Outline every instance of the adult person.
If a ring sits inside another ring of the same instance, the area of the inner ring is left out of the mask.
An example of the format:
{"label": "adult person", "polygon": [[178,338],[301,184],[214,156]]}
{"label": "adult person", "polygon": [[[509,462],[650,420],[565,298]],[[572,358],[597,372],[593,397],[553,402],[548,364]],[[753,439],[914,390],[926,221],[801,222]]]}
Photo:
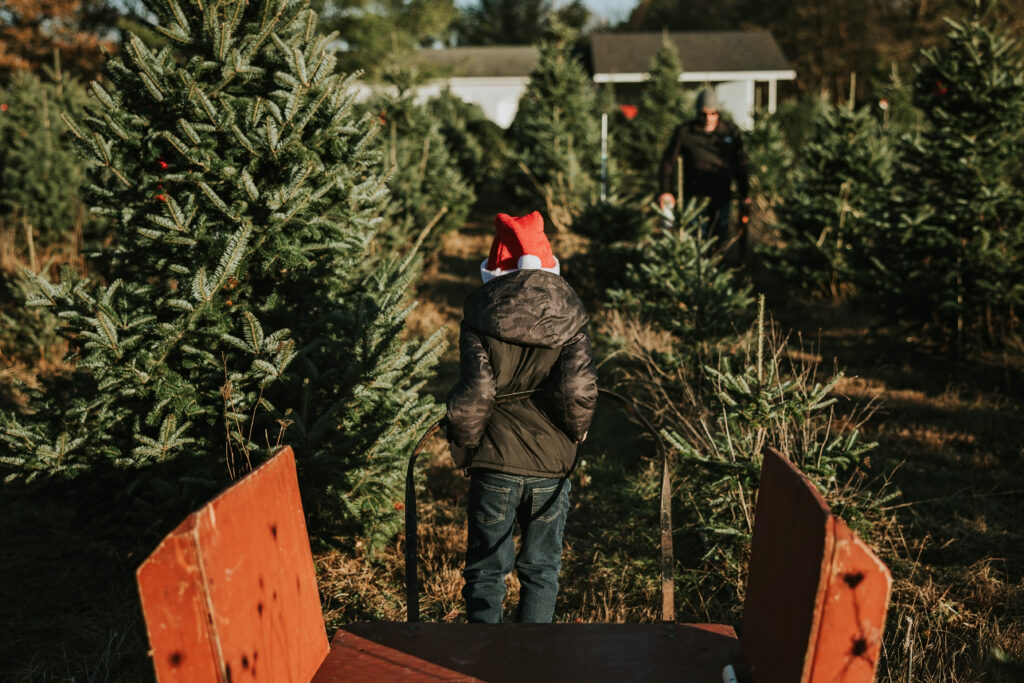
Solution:
{"label": "adult person", "polygon": [[677,126],[663,155],[661,164],[658,203],[662,210],[674,208],[675,204],[673,181],[677,166],[676,158],[682,158],[683,198],[706,198],[708,202],[704,211],[703,234],[714,236],[723,245],[728,238],[733,179],[740,199],[741,223],[741,239],[745,242],[750,203],[749,192],[749,162],[738,127],[721,119],[719,101],[713,89],[703,89],[696,99],[696,118]]}
{"label": "adult person", "polygon": [[[471,478],[468,502],[468,537],[463,592],[469,622],[500,623],[506,590],[505,577],[515,566],[521,586],[516,618],[519,622],[551,623],[558,589],[563,531],[569,507],[570,473],[575,463],[577,447],[586,437],[597,401],[597,376],[588,328],[589,321],[580,298],[559,274],[560,266],[543,231],[543,218],[538,211],[521,218],[498,213],[489,257],[480,264],[483,284],[466,298],[460,332],[460,378],[447,396],[447,431],[456,465],[465,469]],[[520,552],[515,554],[512,535],[517,521],[521,535]]]}

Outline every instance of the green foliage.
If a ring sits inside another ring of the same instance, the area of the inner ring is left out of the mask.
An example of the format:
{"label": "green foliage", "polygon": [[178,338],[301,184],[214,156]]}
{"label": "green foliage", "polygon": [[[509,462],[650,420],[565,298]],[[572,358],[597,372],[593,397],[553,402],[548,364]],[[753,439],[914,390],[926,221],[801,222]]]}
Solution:
{"label": "green foliage", "polygon": [[889,301],[898,313],[909,319],[936,323],[942,335],[962,347],[968,337],[1004,334],[1016,321],[1014,312],[1024,301],[1024,199],[1019,190],[1024,172],[1020,151],[1024,138],[1024,61],[1020,43],[1003,27],[979,11],[965,23],[952,22],[946,45],[924,51],[913,80],[913,101],[923,114],[925,124],[919,135],[907,135],[902,146],[903,161],[895,178],[893,224],[884,247],[891,257],[884,260],[884,281],[893,295]]}
{"label": "green foliage", "polygon": [[[815,365],[787,360],[787,344],[766,327],[763,299],[757,324],[742,338],[738,350],[720,352],[717,367],[705,366],[706,379],[696,388],[683,372],[666,389],[666,398],[678,400],[681,410],[669,413],[662,434],[676,452],[675,480],[682,483],[687,512],[699,528],[703,539],[700,560],[689,566],[691,577],[702,592],[721,592],[719,577],[740,573],[747,563],[763,449],[768,446],[776,447],[797,465],[825,494],[842,496],[847,505],[845,515],[856,527],[877,508],[881,498],[862,492],[851,477],[876,444],[863,442],[858,427],[864,416],[840,411],[835,389],[842,377],[841,373],[819,382]],[[739,588],[727,588],[725,602],[739,603],[743,595],[732,595]]]}
{"label": "green foliage", "polygon": [[715,241],[700,238],[701,206],[692,201],[681,212],[673,226],[657,229],[637,247],[636,257],[626,264],[625,287],[608,292],[611,305],[623,311],[632,312],[676,336],[686,348],[703,342],[720,339],[734,332],[738,321],[751,302],[749,285],[740,284],[736,274],[723,265],[723,254],[716,249]]}
{"label": "green foliage", "polygon": [[768,265],[796,286],[810,292],[837,296],[857,285],[872,282],[873,259],[881,236],[886,229],[885,218],[896,154],[891,136],[868,107],[853,111],[844,106],[835,107],[822,99],[818,116],[801,148],[801,157],[786,185],[776,210],[778,243],[767,245],[760,250]]}
{"label": "green foliage", "polygon": [[0,352],[5,358],[18,360],[27,363],[39,362],[42,358],[58,362],[59,358],[53,358],[53,349],[61,342],[58,333],[60,326],[60,321],[49,308],[27,307],[23,303],[36,293],[35,279],[32,273],[27,269],[16,274],[11,274],[0,271],[0,295],[13,305],[0,308]]}
{"label": "green foliage", "polygon": [[552,0],[480,0],[475,4],[464,9],[457,25],[460,44],[473,45],[497,44],[501,45],[533,43],[543,30],[544,24],[552,9]]}
{"label": "green foliage", "polygon": [[683,68],[676,50],[672,43],[665,40],[662,47],[651,60],[648,80],[644,82],[638,104],[638,113],[633,119],[626,122],[618,147],[628,168],[645,180],[648,188],[657,187],[660,160],[676,126],[690,118],[693,108],[694,96],[685,92],[679,78]]}
{"label": "green foliage", "polygon": [[319,13],[319,23],[325,32],[335,32],[347,49],[338,53],[339,67],[346,72],[363,71],[370,80],[378,80],[409,58],[418,47],[431,45],[436,41],[446,41],[458,13],[453,0],[312,0],[311,5]]}
{"label": "green foliage", "polygon": [[750,173],[751,195],[762,200],[766,207],[774,208],[782,198],[790,193],[792,186],[792,171],[795,161],[795,154],[787,141],[778,117],[774,115],[759,115],[755,116],[753,129],[744,134],[744,144],[750,160]]}
{"label": "green foliage", "polygon": [[463,177],[477,188],[502,170],[505,155],[503,132],[500,126],[488,119],[480,106],[463,100],[446,88],[438,95],[430,99],[426,104],[427,113],[436,123],[451,156]]}
{"label": "green foliage", "polygon": [[415,104],[411,94],[401,92],[396,95],[380,94],[366,104],[366,111],[379,113],[384,129],[380,139],[382,146],[382,174],[387,174],[391,195],[388,211],[391,223],[379,244],[382,253],[408,249],[427,228],[432,228],[425,237],[428,250],[436,246],[440,235],[462,225],[475,200],[475,192],[465,180],[450,153],[439,123],[428,107]]}
{"label": "green foliage", "polygon": [[59,283],[40,277],[34,302],[57,310],[78,361],[69,396],[44,395],[24,414],[0,413],[3,465],[10,476],[69,475],[104,464],[134,468],[175,460],[187,462],[195,474],[220,479],[238,474],[284,441],[295,446],[312,513],[332,517],[356,531],[386,533],[401,523],[393,507],[401,464],[419,427],[432,417],[431,403],[418,392],[438,350],[438,339],[405,341],[401,335],[415,259],[387,262],[367,256],[387,196],[371,118],[356,119],[350,82],[337,75],[328,37],[316,33],[317,17],[303,2],[229,0],[213,6],[154,0],[148,4],[171,45],[154,52],[133,36],[107,67],[105,81],[91,84],[92,104],[82,126],[66,119],[83,151],[98,163],[87,191],[93,209],[115,221],[114,241],[92,260],[93,281],[65,271]]}
{"label": "green foliage", "polygon": [[51,78],[44,80],[27,71],[16,72],[7,87],[0,91],[0,102],[4,102],[5,110],[0,112],[0,213],[12,223],[24,220],[32,231],[35,247],[52,244],[71,231],[77,222],[82,222],[83,210],[78,191],[85,178],[85,164],[70,143],[71,134],[60,118],[65,113],[73,118],[81,117],[86,101],[85,89],[68,75],[57,71],[48,70]]}
{"label": "green foliage", "polygon": [[546,205],[549,220],[560,230],[569,228],[585,206],[595,200],[599,190],[600,168],[600,118],[597,112],[595,91],[587,72],[571,51],[575,33],[557,21],[551,21],[540,45],[539,62],[530,76],[530,82],[520,101],[516,116],[507,133],[509,162],[505,185],[526,208]]}

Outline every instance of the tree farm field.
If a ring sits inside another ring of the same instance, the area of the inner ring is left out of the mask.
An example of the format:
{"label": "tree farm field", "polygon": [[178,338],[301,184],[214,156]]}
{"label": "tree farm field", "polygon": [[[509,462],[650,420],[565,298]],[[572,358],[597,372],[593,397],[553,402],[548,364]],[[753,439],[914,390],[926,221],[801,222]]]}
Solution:
{"label": "tree farm field", "polygon": [[[878,681],[1017,681],[1024,673],[1019,662],[1024,654],[1024,530],[1019,520],[1024,518],[1024,456],[1018,423],[1024,416],[1024,352],[991,353],[970,361],[954,359],[909,331],[885,328],[876,317],[840,305],[781,304],[774,312],[802,350],[820,363],[846,369],[837,391],[843,401],[868,406],[870,415],[862,428],[868,440],[878,442],[863,470],[843,485],[900,492],[881,509],[865,538],[893,572],[894,585]],[[658,529],[658,463],[653,442],[613,406],[601,405],[574,482],[573,506],[568,523],[556,621],[631,622],[659,620]],[[421,610],[424,620],[464,621],[460,573],[465,547],[465,500],[469,482],[452,466],[444,440],[435,438],[421,458],[419,488]],[[463,230],[447,235],[420,282],[411,328],[425,332],[446,324],[449,345],[430,388],[440,402],[457,376],[457,336],[463,298],[478,284],[477,265],[489,246],[491,214],[480,207]],[[332,550],[316,555],[328,629],[353,620],[405,619],[403,538],[376,553],[362,547],[356,556]],[[692,530],[679,526],[680,511],[675,512],[677,618],[681,621],[740,621],[739,606],[722,610],[685,568],[693,563],[682,554],[696,547]],[[514,575],[508,578],[507,610],[515,604],[518,585]],[[609,324],[607,313],[594,312],[595,328]],[[742,582],[743,566],[726,570]],[[825,497],[841,517],[842,502]],[[682,507],[685,496],[679,490],[675,503]]]}
{"label": "tree farm field", "polygon": [[[854,486],[896,489],[901,493],[884,506],[865,537],[893,572],[894,586],[879,680],[1020,681],[1024,639],[1024,537],[1024,482],[1021,440],[1023,351],[993,353],[956,361],[908,331],[888,329],[873,316],[837,305],[783,304],[774,309],[778,322],[803,341],[800,352],[847,370],[837,390],[844,400],[872,406],[862,431],[877,444]],[[59,486],[20,492],[21,507],[0,503],[4,552],[0,561],[0,602],[17,628],[4,643],[5,676],[12,680],[145,680],[152,677],[134,583],[134,569],[175,520],[155,521],[117,488],[117,477],[101,473]],[[575,622],[646,622],[659,620],[657,504],[659,492],[654,443],[612,406],[601,405],[574,482],[573,507],[567,528],[557,620]],[[435,438],[420,459],[420,567],[423,620],[464,621],[460,573],[465,544],[465,499],[469,481],[452,467],[443,439]],[[426,335],[444,326],[448,345],[428,390],[441,402],[457,374],[457,334],[462,300],[477,284],[478,265],[489,244],[493,211],[501,209],[501,197],[485,194],[465,226],[443,236],[440,250],[428,260],[418,286],[409,332]],[[402,534],[377,547],[358,541],[346,549],[313,544],[328,632],[345,623],[366,620],[405,620],[403,540]],[[682,509],[675,511],[677,619],[739,623],[739,606],[723,606],[687,568],[696,545]],[[62,373],[63,347],[42,350],[35,367],[0,356],[2,378]],[[593,311],[595,330],[610,324],[607,311]],[[580,243],[553,237],[555,249],[579,249]],[[676,506],[684,507],[686,481],[677,481]],[[7,273],[21,265],[7,252],[2,265]],[[515,604],[518,583],[511,576],[508,604]],[[8,404],[22,399],[5,388],[3,398]],[[742,584],[743,567],[727,569]]]}

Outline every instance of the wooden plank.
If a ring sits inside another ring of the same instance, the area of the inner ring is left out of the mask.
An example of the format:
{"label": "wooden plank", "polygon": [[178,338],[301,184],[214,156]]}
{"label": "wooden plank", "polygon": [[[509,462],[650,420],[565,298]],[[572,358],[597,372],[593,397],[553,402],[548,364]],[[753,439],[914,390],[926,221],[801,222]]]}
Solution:
{"label": "wooden plank", "polygon": [[837,519],[835,524],[836,538],[827,590],[823,602],[821,619],[810,680],[814,683],[869,683],[874,680],[875,671],[881,650],[883,631],[892,582],[889,570],[864,542],[854,534],[842,520]]}
{"label": "wooden plank", "polygon": [[756,683],[791,683],[808,680],[820,617],[819,608],[827,582],[834,543],[834,519],[825,501],[804,475],[778,451],[770,448],[765,450],[756,510],[747,588],[740,638],[746,663]]}
{"label": "wooden plank", "polygon": [[137,581],[157,679],[163,683],[202,683],[218,681],[220,671],[209,626],[210,621],[193,531],[195,516],[191,515],[162,541],[137,571]]}
{"label": "wooden plank", "polygon": [[[286,448],[192,515],[179,529],[188,530],[169,542],[160,557],[165,559],[173,548],[173,560],[160,560],[160,572],[146,567],[155,559],[150,557],[137,572],[141,594],[153,596],[143,603],[158,680],[229,681],[267,680],[285,683],[309,681],[329,650],[291,448]],[[160,619],[180,603],[176,590],[197,605],[205,605],[205,626],[197,619]],[[182,678],[173,670],[181,668],[181,662],[211,661],[214,674]],[[190,644],[190,649],[168,650],[180,644]],[[179,652],[178,667],[170,666]]]}
{"label": "wooden plank", "polygon": [[312,682],[407,680],[500,681],[566,680],[607,681],[639,680],[650,681],[721,681],[725,665],[740,665],[740,647],[731,626],[708,624],[520,624],[357,623],[343,627],[334,635],[331,652]]}

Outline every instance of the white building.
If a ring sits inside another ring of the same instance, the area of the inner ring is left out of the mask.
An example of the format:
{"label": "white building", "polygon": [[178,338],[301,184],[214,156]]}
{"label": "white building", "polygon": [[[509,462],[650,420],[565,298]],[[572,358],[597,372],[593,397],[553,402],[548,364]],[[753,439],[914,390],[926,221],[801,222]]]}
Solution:
{"label": "white building", "polygon": [[715,88],[723,107],[741,127],[749,129],[753,124],[753,112],[760,107],[774,113],[777,103],[777,83],[782,80],[793,80],[796,76],[771,34],[764,31],[703,31],[699,32],[676,32],[664,34],[654,32],[598,33],[591,36],[591,47],[593,78],[596,83],[611,83],[615,89],[617,100],[621,103],[637,101],[643,81],[647,80],[653,56],[662,48],[665,37],[675,46],[682,64],[681,81],[698,88],[706,84]]}
{"label": "white building", "polygon": [[[612,83],[619,104],[636,103],[643,81],[647,80],[652,58],[661,48],[665,34],[679,52],[683,68],[680,80],[698,87],[706,84],[715,87],[723,107],[741,127],[751,128],[754,110],[761,108],[773,113],[777,105],[777,81],[795,79],[795,74],[771,34],[763,31],[731,31],[727,32],[679,32],[664,34],[658,32],[596,33],[591,36],[590,68],[595,83]],[[417,89],[416,99],[422,101],[437,94],[446,87],[463,100],[480,105],[490,120],[506,129],[511,123],[539,56],[535,46],[476,46],[441,49],[426,49],[417,53],[415,59],[431,69],[450,74]]]}

